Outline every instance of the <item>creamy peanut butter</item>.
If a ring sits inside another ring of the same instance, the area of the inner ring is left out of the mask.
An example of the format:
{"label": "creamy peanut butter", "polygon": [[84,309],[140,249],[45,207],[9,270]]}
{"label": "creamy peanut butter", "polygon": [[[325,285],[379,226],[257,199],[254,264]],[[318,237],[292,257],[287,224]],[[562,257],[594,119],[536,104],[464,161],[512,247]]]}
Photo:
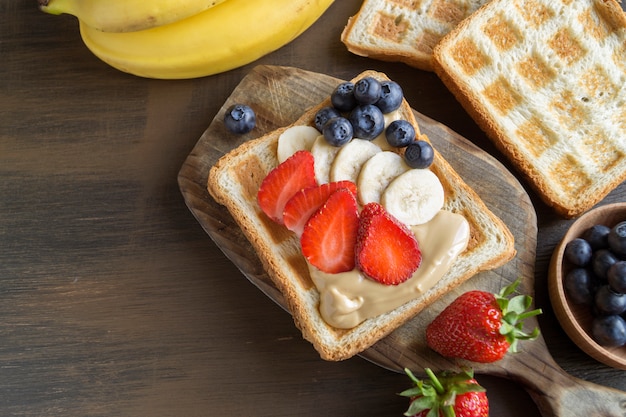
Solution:
{"label": "creamy peanut butter", "polygon": [[336,274],[326,274],[309,264],[311,278],[320,293],[320,312],[324,320],[332,326],[345,329],[352,328],[367,319],[392,310],[422,295],[436,283],[447,271],[458,255],[464,251],[469,241],[469,224],[463,216],[442,209],[429,223],[410,227],[418,241],[422,255],[422,263],[410,279],[399,285],[384,285],[366,277],[357,270]]}

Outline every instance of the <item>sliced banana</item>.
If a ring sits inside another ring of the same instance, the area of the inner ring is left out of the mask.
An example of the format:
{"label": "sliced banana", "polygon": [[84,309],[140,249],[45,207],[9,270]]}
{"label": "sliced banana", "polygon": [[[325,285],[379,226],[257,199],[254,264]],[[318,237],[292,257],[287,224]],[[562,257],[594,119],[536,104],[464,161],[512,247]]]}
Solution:
{"label": "sliced banana", "polygon": [[346,180],[353,181],[356,185],[361,168],[365,162],[377,153],[381,152],[381,148],[370,141],[359,139],[352,139],[349,143],[340,148],[332,164],[330,171],[330,181],[337,181]]}
{"label": "sliced banana", "polygon": [[293,126],[287,129],[279,136],[278,140],[277,155],[278,159],[281,163],[300,150],[311,150],[313,143],[320,133],[316,128],[306,125],[300,125],[296,126]]}
{"label": "sliced banana", "polygon": [[388,151],[383,151],[374,155],[364,163],[360,171],[357,182],[358,197],[359,201],[362,205],[372,202],[380,203],[382,194],[392,180],[403,173],[411,169],[404,161],[403,157],[394,152]]}
{"label": "sliced banana", "polygon": [[330,182],[330,174],[331,166],[335,157],[341,148],[330,145],[323,136],[324,135],[320,135],[316,138],[311,148],[311,152],[314,157],[314,168],[316,179],[319,184],[324,184]]}
{"label": "sliced banana", "polygon": [[444,189],[438,177],[431,171],[427,169],[411,169],[395,178],[388,186],[383,193],[381,197],[381,203],[389,213],[396,217],[400,221],[410,226],[426,223],[432,219],[443,206],[444,202]]}

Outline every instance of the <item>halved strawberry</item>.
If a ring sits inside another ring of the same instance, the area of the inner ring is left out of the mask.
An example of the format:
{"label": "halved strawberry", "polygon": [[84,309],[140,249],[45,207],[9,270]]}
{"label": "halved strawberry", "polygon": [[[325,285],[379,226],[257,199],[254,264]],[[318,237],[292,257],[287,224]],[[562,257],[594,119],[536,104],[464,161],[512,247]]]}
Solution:
{"label": "halved strawberry", "polygon": [[337,190],[343,188],[347,189],[356,195],[356,185],[350,181],[337,181],[323,184],[303,189],[299,191],[286,203],[283,214],[284,225],[299,236],[301,236],[305,225],[309,219],[328,199],[331,194]]}
{"label": "halved strawberry", "polygon": [[407,227],[392,216],[379,203],[369,203],[361,210],[356,249],[356,266],[369,277],[385,285],[397,285],[409,279],[419,266],[422,258],[418,243],[414,235]]}
{"label": "halved strawberry", "polygon": [[285,205],[292,196],[304,188],[315,186],[316,182],[314,170],[314,159],[312,154],[308,151],[298,151],[289,158],[268,173],[262,182],[257,195],[258,204],[265,214],[273,220],[280,224],[283,224],[283,213]]}
{"label": "halved strawberry", "polygon": [[325,203],[310,218],[306,224],[302,233],[301,240],[302,253],[311,264],[320,270],[327,273],[335,273],[346,272],[355,268],[355,247],[359,218],[357,203],[354,195],[350,190],[343,188],[332,193]]}

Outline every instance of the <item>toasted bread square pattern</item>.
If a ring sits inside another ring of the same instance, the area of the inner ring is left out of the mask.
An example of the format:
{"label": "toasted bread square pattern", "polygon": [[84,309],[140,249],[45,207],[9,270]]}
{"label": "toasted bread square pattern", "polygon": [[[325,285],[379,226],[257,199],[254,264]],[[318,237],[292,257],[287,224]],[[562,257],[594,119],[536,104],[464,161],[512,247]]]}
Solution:
{"label": "toasted bread square pattern", "polygon": [[595,189],[599,177],[611,176],[618,179],[626,177],[626,87],[626,19],[611,17],[593,1],[579,0],[516,0],[512,3],[505,0],[494,0],[442,43],[440,49],[446,69],[453,78],[460,81],[465,95],[469,91],[479,102],[490,123],[497,125],[499,140],[518,165],[535,181],[543,181],[537,188],[550,191],[563,207],[585,204],[580,202],[599,192],[607,193],[611,190]]}
{"label": "toasted bread square pattern", "polygon": [[375,36],[386,39],[388,41],[396,43],[401,43],[407,32],[410,23],[405,19],[399,18],[390,14],[380,12],[382,13],[377,14],[375,23],[372,28],[372,32]]}
{"label": "toasted bread square pattern", "polygon": [[462,20],[489,0],[364,0],[359,13],[353,17],[354,21],[344,33],[346,45],[358,47],[360,55],[368,51],[373,56],[385,56],[387,60],[394,60],[404,62],[422,69],[431,70],[429,62],[435,45],[446,34]]}

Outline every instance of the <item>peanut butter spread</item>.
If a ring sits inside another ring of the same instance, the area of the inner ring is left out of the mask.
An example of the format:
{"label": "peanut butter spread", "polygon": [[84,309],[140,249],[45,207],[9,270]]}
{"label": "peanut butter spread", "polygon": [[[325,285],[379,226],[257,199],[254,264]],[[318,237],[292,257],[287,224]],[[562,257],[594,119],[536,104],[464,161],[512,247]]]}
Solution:
{"label": "peanut butter spread", "polygon": [[399,285],[384,285],[366,277],[356,269],[348,272],[336,274],[326,274],[309,264],[311,278],[320,293],[320,312],[324,320],[332,326],[344,329],[353,328],[363,321],[394,309],[422,295],[440,280],[448,270],[458,255],[464,251],[469,241],[469,224],[463,216],[442,209],[433,219],[426,223],[410,228],[417,238],[422,254],[422,263],[410,279]]}

